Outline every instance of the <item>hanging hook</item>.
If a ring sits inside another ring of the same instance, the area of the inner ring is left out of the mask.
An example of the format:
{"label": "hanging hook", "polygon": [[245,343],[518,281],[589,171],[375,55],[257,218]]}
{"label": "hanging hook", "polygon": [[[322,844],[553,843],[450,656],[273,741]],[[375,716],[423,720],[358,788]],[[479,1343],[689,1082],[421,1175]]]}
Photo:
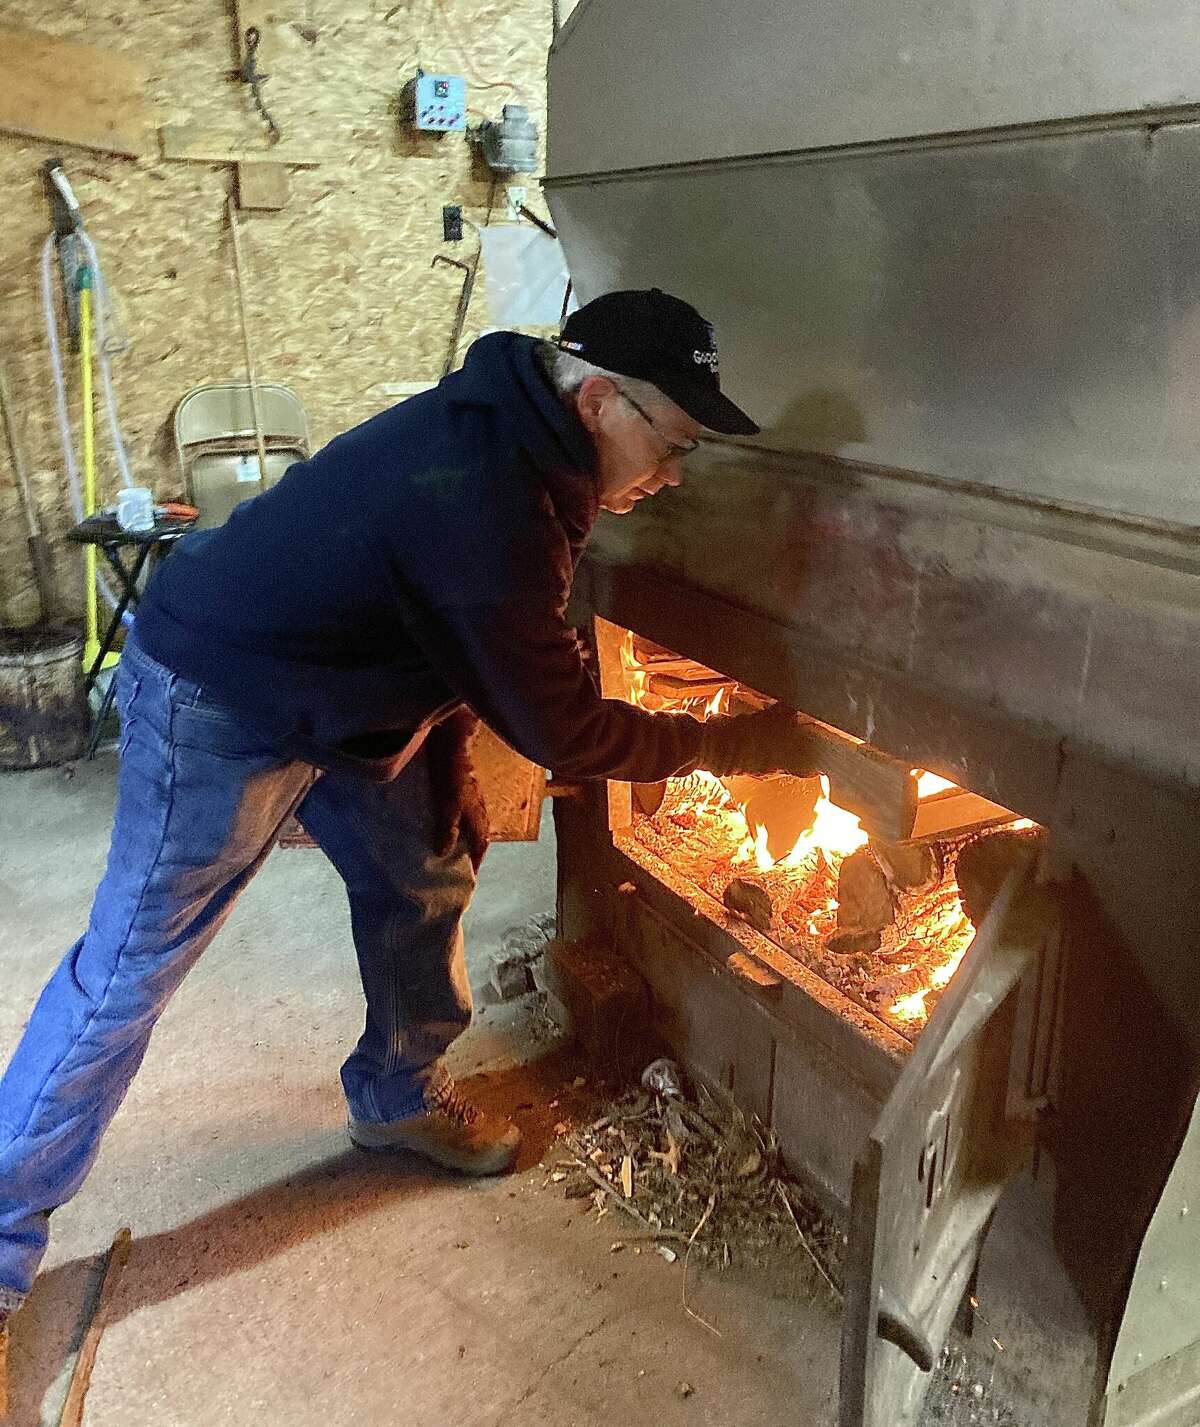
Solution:
{"label": "hanging hook", "polygon": [[244,32],[245,57],[239,71],[240,79],[250,86],[256,108],[266,124],[271,142],[276,143],[282,137],[282,133],[265,104],[262,94],[262,85],[269,79],[268,75],[261,73],[258,67],[257,55],[262,36],[259,27],[251,25]]}

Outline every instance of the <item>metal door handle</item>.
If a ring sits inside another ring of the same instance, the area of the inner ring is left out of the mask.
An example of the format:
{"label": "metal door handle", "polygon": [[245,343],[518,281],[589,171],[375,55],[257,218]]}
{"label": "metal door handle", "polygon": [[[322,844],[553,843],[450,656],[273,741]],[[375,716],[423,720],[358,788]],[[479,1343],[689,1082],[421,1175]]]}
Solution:
{"label": "metal door handle", "polygon": [[931,1341],[905,1306],[898,1301],[892,1294],[880,1288],[876,1330],[878,1337],[892,1344],[905,1353],[920,1370],[927,1373],[933,1370],[936,1355]]}

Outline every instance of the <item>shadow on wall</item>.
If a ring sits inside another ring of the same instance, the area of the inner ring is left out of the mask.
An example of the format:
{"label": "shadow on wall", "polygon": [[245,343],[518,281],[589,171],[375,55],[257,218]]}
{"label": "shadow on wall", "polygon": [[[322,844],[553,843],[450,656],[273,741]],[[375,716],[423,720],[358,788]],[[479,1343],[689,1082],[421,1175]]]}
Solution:
{"label": "shadow on wall", "polygon": [[[891,619],[911,606],[910,575],[891,566],[874,571],[875,536],[847,528],[846,496],[860,481],[853,466],[832,466],[841,451],[865,443],[868,435],[863,410],[850,394],[829,388],[812,388],[796,396],[755,442],[715,444],[697,457],[695,478],[641,506],[610,540],[621,552],[620,563],[668,573],[683,583],[697,585],[739,605],[792,611],[810,607],[811,621],[819,621],[827,610],[836,612],[835,628],[858,620],[870,629],[878,623],[880,607]],[[847,636],[849,647],[858,647],[863,632],[855,626]],[[752,417],[755,413],[753,393],[746,393],[745,404]],[[795,457],[794,473],[775,457]],[[827,471],[837,478],[827,484],[819,478]],[[752,531],[754,537],[740,548],[738,541]],[[868,574],[872,588],[863,589]]]}
{"label": "shadow on wall", "polygon": [[766,432],[773,445],[796,451],[814,451],[835,455],[844,446],[866,442],[867,434],[861,408],[850,396],[837,391],[814,389],[799,396]]}

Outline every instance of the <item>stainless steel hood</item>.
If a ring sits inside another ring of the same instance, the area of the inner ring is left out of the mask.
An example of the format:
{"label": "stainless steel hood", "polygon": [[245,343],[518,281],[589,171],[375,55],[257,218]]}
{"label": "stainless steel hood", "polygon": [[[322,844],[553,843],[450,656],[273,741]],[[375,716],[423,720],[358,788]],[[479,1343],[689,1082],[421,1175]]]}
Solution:
{"label": "stainless steel hood", "polygon": [[870,0],[812,5],[584,1],[561,32],[551,56],[548,196],[581,298],[622,286],[660,285],[691,300],[717,324],[724,382],[766,428],[757,445],[923,476],[961,487],[1191,529],[1200,527],[1200,411],[1194,375],[1200,363],[1200,128],[1199,9],[1180,3],[926,4]]}
{"label": "stainless steel hood", "polygon": [[948,0],[934,7],[925,0],[704,0],[581,0],[557,38],[550,69],[549,174],[554,178],[1037,124],[1180,107],[1200,102],[1200,12],[1186,0]]}

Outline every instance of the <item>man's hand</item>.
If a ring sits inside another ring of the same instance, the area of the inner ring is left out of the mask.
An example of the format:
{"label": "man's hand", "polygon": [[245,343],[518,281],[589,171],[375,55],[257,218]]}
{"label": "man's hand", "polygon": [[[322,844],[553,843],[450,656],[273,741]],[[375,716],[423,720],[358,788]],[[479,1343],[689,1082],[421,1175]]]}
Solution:
{"label": "man's hand", "polygon": [[816,760],[819,743],[802,720],[781,705],[775,704],[759,712],[740,716],[722,716],[706,721],[704,728],[699,766],[717,775],[783,773],[798,777],[812,776],[817,770]]}

